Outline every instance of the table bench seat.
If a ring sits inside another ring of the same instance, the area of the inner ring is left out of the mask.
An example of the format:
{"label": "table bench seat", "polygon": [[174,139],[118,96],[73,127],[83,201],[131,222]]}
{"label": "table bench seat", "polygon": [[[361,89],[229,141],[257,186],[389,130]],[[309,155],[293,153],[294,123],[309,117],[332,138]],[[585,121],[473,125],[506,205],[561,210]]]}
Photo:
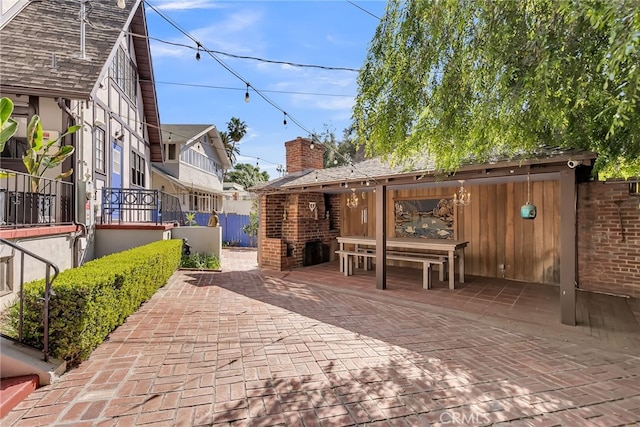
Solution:
{"label": "table bench seat", "polygon": [[[447,257],[422,253],[410,253],[393,251],[387,253],[387,259],[401,261],[422,263],[423,267],[423,289],[429,289],[432,287],[431,276],[431,265],[439,265],[439,279],[444,282],[444,272],[447,261]],[[344,269],[344,274],[348,276],[353,274],[354,265],[357,259],[361,257],[365,260],[365,269],[368,264],[368,261],[376,257],[374,249],[360,248],[356,250],[337,250],[336,253],[340,255],[341,260],[346,259],[346,265]]]}

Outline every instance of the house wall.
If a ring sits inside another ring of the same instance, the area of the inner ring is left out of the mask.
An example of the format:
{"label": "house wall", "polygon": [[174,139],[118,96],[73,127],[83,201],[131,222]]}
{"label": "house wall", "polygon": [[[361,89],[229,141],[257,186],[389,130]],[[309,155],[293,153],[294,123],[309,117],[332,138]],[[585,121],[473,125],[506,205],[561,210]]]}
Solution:
{"label": "house wall", "polygon": [[[515,182],[486,185],[464,185],[471,194],[471,203],[467,206],[454,209],[454,239],[470,241],[465,253],[465,270],[467,274],[488,277],[501,277],[514,280],[553,284],[559,284],[560,276],[559,243],[559,181],[531,181],[531,202],[537,206],[537,218],[533,220],[520,219],[520,208],[527,200],[527,182]],[[375,192],[368,191],[364,202],[360,191],[357,191],[360,201],[358,208],[352,209],[346,207],[347,194],[341,195],[341,236],[352,235],[375,236]],[[428,187],[389,191],[387,197],[387,236],[395,237],[395,201],[417,199],[451,199],[458,187]],[[389,265],[398,265],[415,269],[415,263],[389,261]]]}
{"label": "house wall", "polygon": [[147,230],[141,229],[127,229],[107,228],[105,229],[96,229],[96,235],[95,254],[96,258],[130,249],[136,247],[151,243],[160,240],[166,240],[171,239],[171,230],[165,230],[151,229]]}
{"label": "house wall", "polygon": [[202,253],[216,256],[220,259],[222,251],[222,227],[189,226],[191,227],[179,227],[172,229],[171,239],[187,239],[187,243],[191,246],[191,253]]}
{"label": "house wall", "polygon": [[628,182],[617,183],[589,182],[578,185],[578,214],[577,237],[578,263],[578,286],[583,289],[630,296],[640,298],[640,197],[630,195]]}
{"label": "house wall", "polygon": [[[60,235],[40,236],[36,238],[18,239],[7,239],[10,241],[48,260],[56,265],[61,272],[73,266],[73,236],[70,234],[58,234]],[[12,268],[12,292],[5,293],[0,296],[0,312],[17,297],[17,293],[19,289],[21,265],[21,255],[19,251],[15,251],[10,247],[0,243],[0,257],[7,257],[13,255]],[[44,278],[46,274],[45,264],[25,254],[24,261],[24,283],[31,281]]]}

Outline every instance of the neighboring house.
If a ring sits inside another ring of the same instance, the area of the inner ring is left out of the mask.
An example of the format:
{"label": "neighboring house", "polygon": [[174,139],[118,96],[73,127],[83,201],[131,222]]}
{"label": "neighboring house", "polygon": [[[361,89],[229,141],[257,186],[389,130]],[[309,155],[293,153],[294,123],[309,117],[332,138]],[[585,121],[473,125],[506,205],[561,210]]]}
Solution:
{"label": "neighboring house", "polygon": [[[283,271],[336,258],[337,238],[348,236],[375,236],[380,242],[388,237],[416,238],[435,237],[469,242],[462,259],[467,274],[484,277],[555,285],[559,287],[560,318],[563,323],[575,324],[575,293],[577,289],[640,297],[640,193],[637,182],[614,181],[600,182],[590,178],[596,154],[580,150],[540,149],[537,155],[529,158],[502,158],[490,163],[466,163],[454,174],[441,174],[430,161],[412,169],[393,167],[379,159],[371,159],[349,166],[323,169],[322,147],[311,149],[311,140],[299,138],[285,143],[288,175],[254,187],[260,198],[259,266]],[[375,286],[383,290],[386,285],[386,271],[377,265]],[[394,265],[415,268],[416,262],[388,261]],[[435,224],[446,224],[446,228],[438,228],[437,237],[429,233]],[[442,217],[434,218],[435,211],[447,206]],[[531,204],[537,207],[537,215],[529,216]],[[462,206],[452,203],[464,194]]]}
{"label": "neighboring house", "polygon": [[[0,179],[0,194],[6,193],[0,216],[4,223],[0,227],[0,236],[51,260],[62,270],[104,254],[106,249],[99,249],[94,225],[100,225],[103,188],[146,190],[151,189],[150,164],[162,161],[162,142],[144,7],[141,1],[127,1],[124,9],[119,9],[114,1],[43,0],[30,2],[17,0],[2,9],[0,63],[0,95],[14,100],[14,117],[19,123],[19,131],[8,143],[0,158],[0,168],[18,172]],[[63,182],[47,180],[47,212],[32,223],[20,220],[12,193],[19,195],[27,191],[22,158],[26,148],[26,124],[35,113],[41,117],[44,130],[54,137],[71,125],[82,124],[82,129],[60,143],[75,146],[75,152],[63,165],[48,172],[46,177],[53,178],[63,170],[74,169],[74,173]],[[15,252],[0,244],[0,274],[0,308],[12,298],[16,280]],[[28,264],[25,281],[45,276],[42,267],[30,268]],[[115,214],[125,215],[122,209]]]}
{"label": "neighboring house", "polygon": [[222,182],[224,173],[231,165],[218,131],[214,125],[173,124],[161,126],[164,145],[164,162],[154,163],[152,169],[152,182],[153,188],[177,197],[179,201],[183,212],[197,212],[210,214],[212,210],[221,211],[223,204],[223,187]]}
{"label": "neighboring house", "polygon": [[246,191],[242,185],[232,182],[225,182],[223,185],[224,193],[223,212],[227,214],[249,215],[253,206],[253,202],[256,197],[255,193]]}

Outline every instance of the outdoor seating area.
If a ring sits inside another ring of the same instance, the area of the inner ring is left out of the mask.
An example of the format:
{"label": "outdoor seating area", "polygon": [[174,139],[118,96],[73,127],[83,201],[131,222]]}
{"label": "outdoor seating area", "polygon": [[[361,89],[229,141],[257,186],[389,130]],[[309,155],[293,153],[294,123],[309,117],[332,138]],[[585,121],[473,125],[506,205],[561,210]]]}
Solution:
{"label": "outdoor seating area", "polygon": [[[470,242],[444,239],[389,238],[386,243],[387,249],[393,249],[386,251],[386,259],[388,260],[422,264],[423,280],[423,288],[428,290],[432,287],[431,275],[432,265],[437,265],[441,283],[448,276],[449,289],[455,289],[455,261],[458,260],[458,277],[459,283],[464,283],[464,250]],[[363,268],[368,271],[371,267],[371,261],[376,258],[376,239],[372,237],[357,236],[336,237],[340,248],[336,253],[340,258],[340,271],[346,276],[352,275],[355,267],[359,266],[361,259],[363,262]],[[347,245],[354,249],[345,249]]]}

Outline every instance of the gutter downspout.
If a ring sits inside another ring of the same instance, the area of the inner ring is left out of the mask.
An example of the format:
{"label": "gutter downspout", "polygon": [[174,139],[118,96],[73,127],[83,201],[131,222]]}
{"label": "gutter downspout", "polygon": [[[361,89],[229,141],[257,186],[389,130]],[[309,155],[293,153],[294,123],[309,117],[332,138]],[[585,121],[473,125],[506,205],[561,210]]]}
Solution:
{"label": "gutter downspout", "polygon": [[[86,224],[77,221],[78,201],[78,196],[77,192],[78,188],[76,184],[77,180],[74,177],[73,181],[74,195],[73,199],[72,222],[76,227],[80,227],[81,231],[80,233],[73,233],[72,242],[73,259],[72,260],[72,267],[78,267],[79,261],[79,251],[77,247],[79,238],[87,236],[87,228]],[[60,109],[76,120],[77,114],[74,114],[66,104],[65,100],[59,96],[56,100]],[[72,163],[73,165],[77,164],[78,158],[78,151],[82,150],[83,146],[83,139],[84,131],[82,128],[80,134],[78,141],[78,146],[76,151],[75,149],[72,158]],[[83,120],[84,116],[82,108],[80,109],[81,113],[80,120],[80,125],[84,125]]]}

